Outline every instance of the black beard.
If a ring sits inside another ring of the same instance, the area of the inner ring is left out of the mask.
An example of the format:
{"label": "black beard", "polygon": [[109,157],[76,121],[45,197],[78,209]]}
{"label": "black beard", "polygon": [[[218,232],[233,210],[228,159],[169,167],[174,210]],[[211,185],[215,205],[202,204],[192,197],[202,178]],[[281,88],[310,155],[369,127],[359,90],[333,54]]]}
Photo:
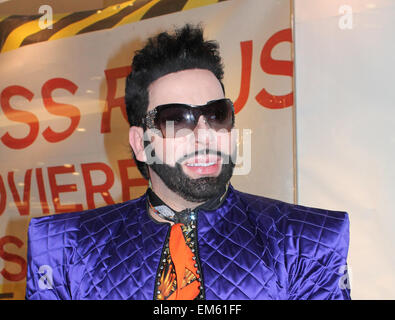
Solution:
{"label": "black beard", "polygon": [[223,158],[220,174],[215,177],[205,177],[194,179],[187,176],[184,172],[179,162],[177,161],[175,167],[156,161],[149,166],[162,180],[167,187],[174,192],[179,195],[184,199],[191,202],[204,202],[210,199],[221,195],[225,192],[226,186],[232,176],[235,165],[230,156],[224,156],[219,152],[214,152]]}

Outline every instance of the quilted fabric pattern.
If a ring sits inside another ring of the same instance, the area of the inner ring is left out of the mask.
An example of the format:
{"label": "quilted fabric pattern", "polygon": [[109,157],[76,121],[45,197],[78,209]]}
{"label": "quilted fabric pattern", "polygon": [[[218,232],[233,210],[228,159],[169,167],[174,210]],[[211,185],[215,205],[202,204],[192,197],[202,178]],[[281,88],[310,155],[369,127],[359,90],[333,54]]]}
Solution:
{"label": "quilted fabric pattern", "polygon": [[254,196],[234,190],[226,200],[226,204],[215,212],[199,212],[199,245],[207,299],[350,299],[349,289],[341,289],[339,283],[342,272],[342,266],[346,265],[349,237],[348,230],[349,226],[348,215],[344,212],[338,212],[293,205],[267,198]]}
{"label": "quilted fabric pattern", "polygon": [[[349,236],[348,231],[348,217],[346,213],[304,207],[239,192],[230,187],[227,198],[221,207],[214,211],[201,211],[197,212],[198,255],[201,262],[206,299],[350,299],[349,290],[340,288],[341,267],[346,265]],[[153,299],[155,278],[164,241],[169,230],[169,225],[153,221],[147,213],[145,195],[139,199],[84,212],[62,214],[32,219],[29,229],[27,289],[26,299]]]}
{"label": "quilted fabric pattern", "polygon": [[[153,299],[154,275],[159,262],[162,245],[168,229],[167,225],[157,223],[150,219],[146,212],[145,196],[137,200],[80,213],[63,214],[33,219],[29,225],[28,275],[26,298],[31,299]],[[39,268],[43,265],[49,265],[53,271],[51,279],[40,273]],[[40,288],[49,281],[53,280],[52,288]]]}

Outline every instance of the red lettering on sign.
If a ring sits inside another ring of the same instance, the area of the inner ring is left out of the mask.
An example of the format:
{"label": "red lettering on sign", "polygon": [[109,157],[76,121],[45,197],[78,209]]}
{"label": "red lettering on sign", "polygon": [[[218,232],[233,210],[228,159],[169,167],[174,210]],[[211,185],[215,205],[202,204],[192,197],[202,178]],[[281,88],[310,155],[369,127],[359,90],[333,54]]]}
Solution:
{"label": "red lettering on sign", "polygon": [[253,43],[250,39],[250,41],[245,41],[240,43],[241,51],[242,64],[241,75],[241,79],[240,90],[238,98],[234,102],[235,113],[238,113],[245,105],[248,99],[250,88],[250,84],[252,64],[252,55]]}
{"label": "red lettering on sign", "polygon": [[17,110],[11,107],[10,99],[15,96],[21,96],[25,98],[30,102],[33,98],[34,94],[30,91],[22,86],[18,86],[14,85],[6,88],[1,92],[0,103],[5,116],[10,120],[16,122],[23,123],[29,126],[30,130],[27,136],[23,138],[17,138],[13,137],[7,132],[0,138],[3,144],[12,149],[21,149],[25,148],[29,146],[34,142],[38,135],[39,131],[39,120],[33,113],[26,111]]}
{"label": "red lettering on sign", "polygon": [[0,215],[4,212],[6,205],[6,200],[7,196],[5,187],[3,179],[1,175],[0,176]]}
{"label": "red lettering on sign", "polygon": [[41,91],[44,105],[48,112],[54,115],[68,117],[71,121],[70,126],[66,130],[62,132],[55,132],[49,126],[44,130],[42,134],[45,139],[49,142],[55,143],[64,140],[70,136],[75,130],[78,126],[81,116],[80,112],[78,108],[72,105],[63,104],[55,102],[51,96],[53,91],[60,88],[68,91],[74,95],[78,88],[79,87],[69,80],[62,78],[53,78],[55,79],[48,80],[42,87]]}
{"label": "red lettering on sign", "polygon": [[[293,75],[293,62],[291,61],[275,60],[271,57],[271,53],[274,47],[278,44],[285,41],[288,42],[292,42],[292,33],[291,29],[285,29],[278,32],[271,36],[265,44],[262,50],[261,55],[260,63],[263,71],[269,74],[278,75],[290,76],[291,78]],[[256,97],[256,100],[263,106],[272,109],[276,109],[285,108],[293,105],[293,94],[292,92],[288,94],[279,96],[273,95],[269,93],[263,88]]]}
{"label": "red lettering on sign", "polygon": [[128,173],[128,168],[132,167],[136,167],[136,165],[133,159],[127,159],[125,160],[118,160],[118,164],[120,173],[122,188],[122,197],[123,201],[127,201],[131,199],[130,191],[130,187],[139,186],[146,186],[148,185],[148,181],[143,178],[129,178]]}
{"label": "red lettering on sign", "polygon": [[14,172],[12,171],[8,172],[8,182],[14,201],[15,204],[21,216],[22,215],[29,215],[30,205],[30,197],[31,181],[32,169],[28,169],[25,174],[23,186],[24,186],[23,199],[23,201],[21,201],[21,197],[19,196],[18,191],[15,184],[14,177]]}
{"label": "red lettering on sign", "polygon": [[42,168],[36,168],[36,176],[38,189],[40,201],[42,209],[43,214],[48,214],[49,212],[49,208],[46,196],[42,171]]}
{"label": "red lettering on sign", "polygon": [[26,277],[27,269],[27,264],[25,259],[15,254],[12,254],[5,251],[4,248],[5,245],[10,243],[15,245],[19,248],[23,247],[23,242],[19,238],[12,236],[7,236],[0,238],[0,257],[6,261],[12,262],[18,264],[22,270],[16,274],[8,272],[4,267],[0,272],[6,280],[11,281],[18,281],[22,280]]}
{"label": "red lettering on sign", "polygon": [[125,120],[128,122],[128,118],[126,112],[126,108],[124,98],[124,96],[119,97],[115,97],[117,85],[117,79],[126,78],[131,71],[131,67],[129,66],[105,70],[106,79],[107,83],[107,89],[106,106],[104,112],[103,110],[101,125],[101,133],[107,133],[111,131],[111,113],[113,109],[117,107],[121,108],[122,114]]}
{"label": "red lettering on sign", "polygon": [[[82,171],[83,177],[85,184],[87,204],[88,204],[88,209],[94,209],[95,207],[94,198],[94,194],[97,193],[101,194],[104,200],[108,204],[116,204],[110,194],[110,189],[114,183],[114,175],[110,167],[103,163],[89,163],[87,164],[81,164]],[[101,171],[105,174],[106,178],[104,183],[100,185],[93,185],[91,175],[91,171]]]}
{"label": "red lettering on sign", "polygon": [[50,185],[55,212],[58,213],[66,212],[81,211],[83,210],[82,204],[72,204],[62,205],[60,202],[59,193],[73,192],[77,191],[77,186],[74,184],[58,185],[56,181],[56,175],[60,174],[64,174],[76,172],[73,165],[69,167],[62,166],[48,167],[48,177]]}

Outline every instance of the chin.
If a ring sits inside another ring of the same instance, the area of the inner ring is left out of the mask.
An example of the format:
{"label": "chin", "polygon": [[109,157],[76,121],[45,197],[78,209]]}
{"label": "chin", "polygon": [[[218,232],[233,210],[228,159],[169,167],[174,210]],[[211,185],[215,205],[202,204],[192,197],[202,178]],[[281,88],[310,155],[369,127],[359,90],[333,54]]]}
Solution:
{"label": "chin", "polygon": [[154,164],[149,167],[156,173],[166,186],[172,191],[179,195],[184,199],[191,202],[203,202],[219,195],[225,191],[226,186],[230,179],[233,173],[234,163],[224,164],[219,166],[218,172],[212,173],[210,175],[204,174],[194,174],[190,175],[184,172],[183,167],[178,162],[174,167],[164,164]]}

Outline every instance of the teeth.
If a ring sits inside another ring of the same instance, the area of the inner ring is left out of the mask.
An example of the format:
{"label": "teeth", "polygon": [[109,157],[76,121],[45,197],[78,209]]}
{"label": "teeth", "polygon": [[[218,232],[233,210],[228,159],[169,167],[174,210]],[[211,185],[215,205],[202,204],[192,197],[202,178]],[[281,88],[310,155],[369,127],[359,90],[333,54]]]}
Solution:
{"label": "teeth", "polygon": [[193,163],[187,164],[187,166],[198,167],[196,166],[201,166],[205,167],[210,166],[215,164],[215,162],[211,162],[209,163]]}

